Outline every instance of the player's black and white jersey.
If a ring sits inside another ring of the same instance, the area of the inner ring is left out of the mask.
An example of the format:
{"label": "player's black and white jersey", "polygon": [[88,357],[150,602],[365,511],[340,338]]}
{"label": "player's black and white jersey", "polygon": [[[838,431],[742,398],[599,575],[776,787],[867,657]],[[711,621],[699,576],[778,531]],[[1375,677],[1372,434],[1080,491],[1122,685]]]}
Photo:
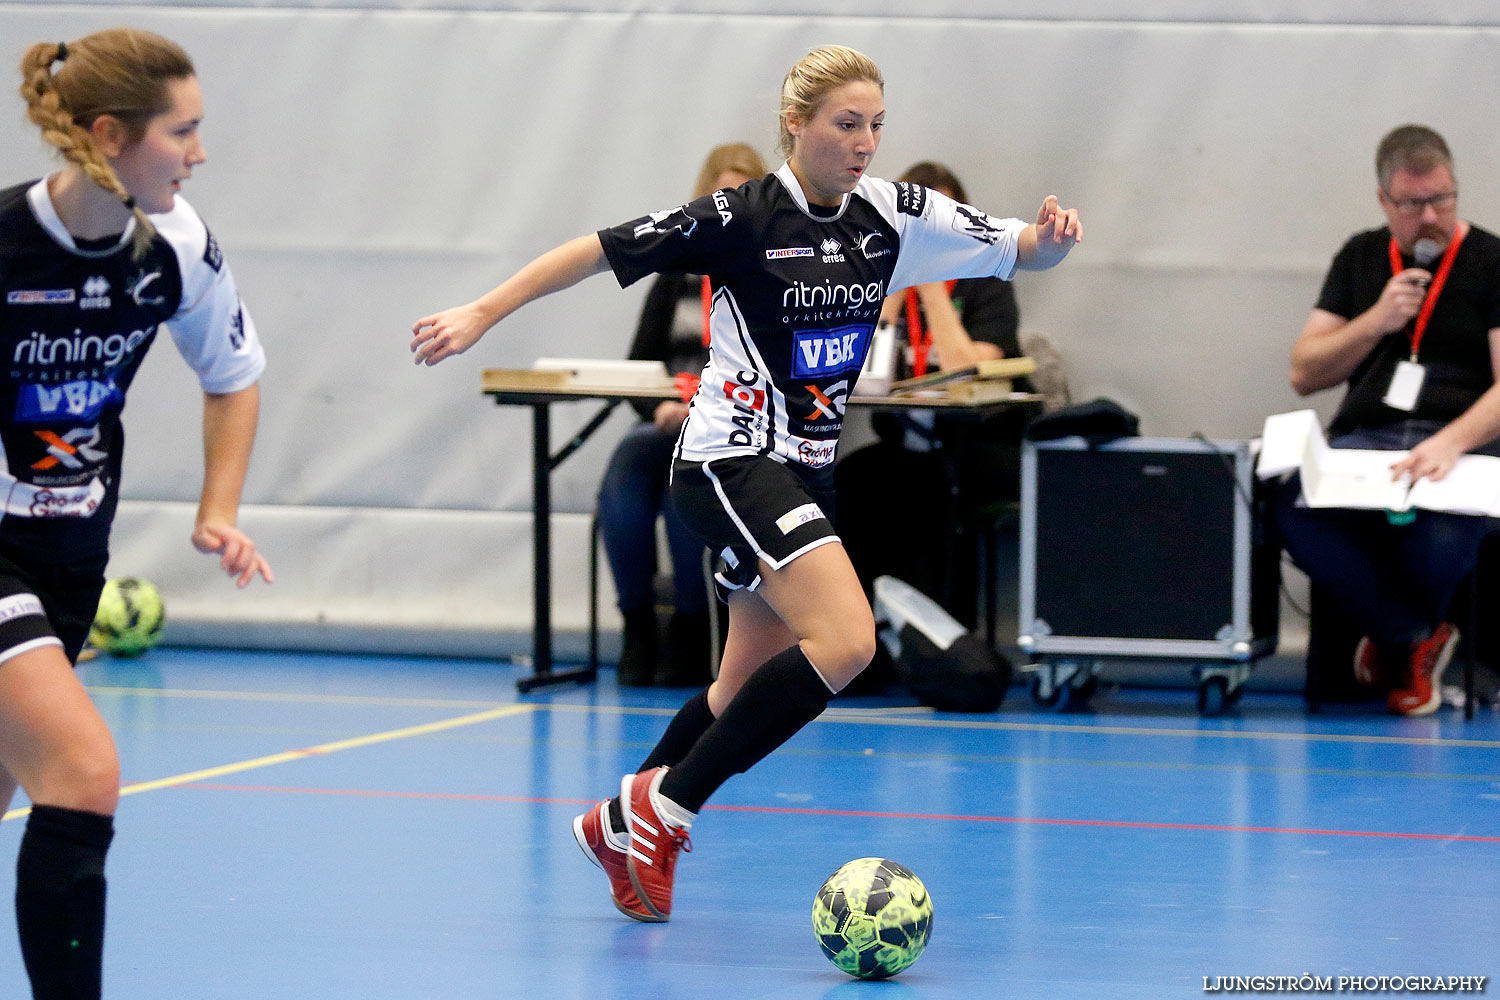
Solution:
{"label": "player's black and white jersey", "polygon": [[692,461],[761,453],[816,469],[832,464],[848,398],[861,369],[885,295],[906,286],[951,278],[1013,275],[1023,221],[999,220],[921,186],[863,177],[831,217],[814,215],[788,163],[773,174],[598,233],[606,255],[622,287],[652,272],[707,273],[713,286],[710,358],[677,445],[677,457]]}
{"label": "player's black and white jersey", "polygon": [[[43,179],[0,191],[0,351],[6,375],[0,382],[0,542],[55,560],[84,558],[104,553],[117,500],[123,438],[120,415],[131,382],[163,321],[205,392],[220,394],[247,388],[258,380],[265,363],[262,349],[218,245],[194,210],[179,196],[172,211],[151,217],[158,231],[144,257],[132,254],[133,223],[106,246],[79,245],[59,220]],[[197,427],[170,430],[189,434]]]}

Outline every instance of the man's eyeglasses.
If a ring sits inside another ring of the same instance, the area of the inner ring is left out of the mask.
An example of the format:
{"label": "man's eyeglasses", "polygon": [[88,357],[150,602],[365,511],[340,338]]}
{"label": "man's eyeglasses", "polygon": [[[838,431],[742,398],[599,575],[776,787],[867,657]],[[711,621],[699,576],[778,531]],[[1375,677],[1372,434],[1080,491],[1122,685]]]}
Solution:
{"label": "man's eyeglasses", "polygon": [[1393,198],[1387,193],[1386,198],[1390,205],[1399,213],[1408,216],[1416,216],[1421,214],[1426,207],[1430,206],[1436,211],[1440,212],[1451,208],[1456,204],[1457,190],[1449,192],[1442,193],[1423,198],[1407,198],[1399,199]]}

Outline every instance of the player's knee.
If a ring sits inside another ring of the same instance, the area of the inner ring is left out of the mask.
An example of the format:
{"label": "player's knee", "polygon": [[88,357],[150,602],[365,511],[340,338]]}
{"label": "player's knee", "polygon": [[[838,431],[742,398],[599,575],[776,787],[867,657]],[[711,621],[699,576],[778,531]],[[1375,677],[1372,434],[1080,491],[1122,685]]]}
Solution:
{"label": "player's knee", "polygon": [[120,768],[117,756],[112,745],[107,747],[81,748],[70,750],[49,770],[45,800],[51,804],[112,816],[117,806],[119,796]]}
{"label": "player's knee", "polygon": [[867,667],[875,654],[876,642],[873,619],[864,627],[854,626],[838,634],[832,641],[819,644],[810,650],[805,643],[804,648],[810,660],[835,692],[841,690]]}

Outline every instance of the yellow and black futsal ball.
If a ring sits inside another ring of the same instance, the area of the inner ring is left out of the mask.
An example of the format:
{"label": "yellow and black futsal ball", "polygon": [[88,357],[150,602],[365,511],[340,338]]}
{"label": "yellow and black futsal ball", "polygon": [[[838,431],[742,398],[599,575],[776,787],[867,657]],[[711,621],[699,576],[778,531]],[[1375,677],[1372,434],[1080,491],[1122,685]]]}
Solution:
{"label": "yellow and black futsal ball", "polygon": [[138,656],[156,644],[159,640],[164,622],[164,607],[157,589],[148,581],[135,577],[122,577],[107,580],[88,639],[94,646],[116,656]]}
{"label": "yellow and black futsal ball", "polygon": [[825,955],[842,970],[860,979],[882,979],[895,975],[915,962],[925,949],[932,929],[933,911],[930,896],[920,879],[906,868],[890,860],[870,857],[849,861],[828,878],[815,896],[812,918],[815,935]]}

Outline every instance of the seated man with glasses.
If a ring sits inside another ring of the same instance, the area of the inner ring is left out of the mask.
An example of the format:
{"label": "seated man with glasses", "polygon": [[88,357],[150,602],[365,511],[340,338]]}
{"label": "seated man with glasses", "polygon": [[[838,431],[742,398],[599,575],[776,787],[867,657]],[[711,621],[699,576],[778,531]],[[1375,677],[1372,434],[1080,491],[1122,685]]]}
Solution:
{"label": "seated man with glasses", "polygon": [[[1442,479],[1465,452],[1500,453],[1500,238],[1457,217],[1457,188],[1450,151],[1442,136],[1421,125],[1403,125],[1387,135],[1376,150],[1377,196],[1388,225],[1353,235],[1334,258],[1315,307],[1292,350],[1291,385],[1301,396],[1340,385],[1348,387],[1327,434],[1333,446],[1408,452],[1392,464],[1393,477]],[[1441,702],[1440,678],[1457,641],[1457,631],[1445,620],[1454,592],[1475,564],[1480,541],[1490,526],[1486,518],[1421,510],[1399,514],[1368,510],[1310,509],[1300,503],[1300,483],[1294,475],[1278,497],[1278,517],[1286,550],[1366,637],[1355,650],[1354,676],[1363,684],[1386,689],[1390,711],[1412,715],[1432,713]]]}

